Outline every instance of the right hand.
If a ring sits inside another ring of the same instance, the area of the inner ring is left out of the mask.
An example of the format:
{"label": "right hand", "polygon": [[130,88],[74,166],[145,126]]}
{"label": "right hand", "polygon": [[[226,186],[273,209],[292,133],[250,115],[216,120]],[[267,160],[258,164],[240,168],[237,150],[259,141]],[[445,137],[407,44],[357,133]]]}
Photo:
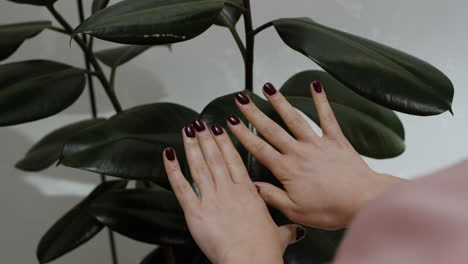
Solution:
{"label": "right hand", "polygon": [[283,212],[290,220],[302,224],[323,229],[338,229],[348,226],[356,212],[368,201],[384,191],[388,186],[402,180],[392,176],[378,173],[372,170],[368,166],[344,136],[329,104],[322,85],[316,80],[310,88],[319,117],[323,134],[322,138],[317,135],[302,116],[289,103],[282,94],[269,83],[264,86],[264,94],[292,132],[294,137],[289,134],[282,128],[258,109],[252,101],[243,93],[238,93],[236,102],[242,113],[273,146],[254,134],[236,117],[231,115],[228,119],[229,128],[246,148],[250,152],[279,179],[285,187],[285,191],[268,183],[256,182],[261,196],[267,203]]}

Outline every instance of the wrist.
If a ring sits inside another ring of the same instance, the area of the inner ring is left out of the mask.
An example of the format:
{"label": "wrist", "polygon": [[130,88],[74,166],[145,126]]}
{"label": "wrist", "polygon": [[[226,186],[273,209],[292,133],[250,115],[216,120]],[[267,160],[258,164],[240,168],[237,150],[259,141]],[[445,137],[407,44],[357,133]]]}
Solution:
{"label": "wrist", "polygon": [[364,192],[355,210],[355,214],[363,208],[369,202],[379,196],[385,192],[394,185],[398,183],[406,181],[405,179],[400,178],[387,174],[379,173],[375,172],[371,175],[370,184],[368,187],[368,191]]}
{"label": "wrist", "polygon": [[224,256],[222,261],[214,264],[242,264],[246,263],[271,264],[283,264],[282,250],[276,250],[273,248],[266,249],[250,248],[243,250],[233,250]]}

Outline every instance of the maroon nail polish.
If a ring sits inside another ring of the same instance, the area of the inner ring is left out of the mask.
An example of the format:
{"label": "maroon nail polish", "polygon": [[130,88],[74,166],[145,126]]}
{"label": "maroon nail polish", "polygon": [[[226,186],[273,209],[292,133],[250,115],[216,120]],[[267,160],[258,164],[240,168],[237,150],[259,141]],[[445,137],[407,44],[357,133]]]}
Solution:
{"label": "maroon nail polish", "polygon": [[296,230],[296,242],[303,239],[305,237],[306,231],[303,227],[297,227]]}
{"label": "maroon nail polish", "polygon": [[321,83],[318,81],[316,80],[312,82],[313,87],[315,91],[315,92],[320,93],[321,93],[323,89]]}
{"label": "maroon nail polish", "polygon": [[192,123],[194,127],[197,132],[201,132],[205,130],[206,128],[204,122],[200,119],[195,119]]}
{"label": "maroon nail polish", "polygon": [[232,125],[236,125],[240,123],[240,119],[235,115],[234,114],[230,114],[227,119],[230,124]]}
{"label": "maroon nail polish", "polygon": [[168,147],[165,151],[166,158],[170,161],[174,161],[175,159],[175,151],[171,146],[169,149]]}
{"label": "maroon nail polish", "polygon": [[249,103],[250,101],[250,100],[247,95],[246,96],[243,92],[239,92],[236,96],[236,99],[240,104],[245,105]]}
{"label": "maroon nail polish", "polygon": [[272,83],[266,83],[263,88],[264,92],[270,96],[274,95],[275,93],[276,95],[276,90]]}
{"label": "maroon nail polish", "polygon": [[215,124],[211,126],[211,129],[214,135],[218,136],[223,134],[223,129],[219,124]]}
{"label": "maroon nail polish", "polygon": [[187,137],[194,138],[196,133],[195,130],[194,126],[192,124],[188,124],[190,125],[185,126],[184,130]]}

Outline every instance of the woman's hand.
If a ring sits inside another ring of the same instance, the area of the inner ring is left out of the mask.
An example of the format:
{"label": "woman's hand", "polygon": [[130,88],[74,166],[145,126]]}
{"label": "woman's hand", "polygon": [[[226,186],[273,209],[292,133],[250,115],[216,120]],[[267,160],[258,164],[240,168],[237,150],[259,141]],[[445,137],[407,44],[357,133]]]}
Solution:
{"label": "woman's hand", "polygon": [[337,229],[346,227],[359,209],[368,201],[383,191],[391,184],[401,180],[389,175],[380,174],[370,169],[344,136],[329,104],[322,86],[318,81],[314,81],[310,87],[314,103],[319,115],[323,136],[318,136],[312,129],[306,121],[270,83],[266,84],[263,90],[266,97],[280,115],[294,136],[292,136],[258,109],[250,99],[243,93],[239,93],[236,98],[237,104],[242,113],[271,144],[269,144],[254,134],[235,116],[231,115],[228,119],[229,127],[234,134],[245,147],[281,181],[286,191],[267,183],[256,182],[260,195],[267,203],[283,212],[292,221],[306,225],[324,229]]}
{"label": "woman's hand", "polygon": [[200,197],[197,197],[191,186],[182,174],[173,148],[165,149],[164,162],[170,183],[183,209],[190,230],[195,241],[212,262],[216,264],[245,263],[266,263],[271,264],[282,263],[282,255],[287,245],[304,237],[306,231],[298,225],[290,225],[279,227],[273,221],[264,202],[259,195],[255,186],[251,180],[241,158],[227,135],[221,126],[215,124],[211,129],[211,133],[205,128],[205,124],[200,120],[195,120],[193,124],[184,128],[184,145],[192,176],[200,191]]}

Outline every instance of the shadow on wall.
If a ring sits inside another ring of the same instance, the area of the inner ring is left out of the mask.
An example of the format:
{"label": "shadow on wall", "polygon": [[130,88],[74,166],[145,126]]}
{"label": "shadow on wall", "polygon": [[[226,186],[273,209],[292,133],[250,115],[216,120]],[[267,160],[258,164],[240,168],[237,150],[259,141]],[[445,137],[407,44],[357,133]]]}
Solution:
{"label": "shadow on wall", "polygon": [[[0,136],[2,143],[0,165],[0,208],[2,209],[0,231],[1,235],[0,240],[0,257],[3,263],[37,263],[35,254],[37,245],[40,239],[50,226],[69,209],[77,203],[81,198],[62,195],[58,196],[45,196],[40,189],[27,182],[28,177],[41,177],[62,179],[67,178],[71,180],[73,176],[80,176],[77,172],[66,168],[54,167],[40,174],[25,173],[14,168],[15,163],[32,144],[30,140],[10,128],[0,128]],[[108,258],[108,254],[104,254],[101,245],[106,242],[103,231],[97,238],[75,252],[55,262],[72,264],[85,263],[104,263]],[[97,180],[89,177],[74,177],[73,180],[88,182],[91,187]],[[89,190],[81,190],[82,193]],[[79,258],[74,254],[80,254]]]}

